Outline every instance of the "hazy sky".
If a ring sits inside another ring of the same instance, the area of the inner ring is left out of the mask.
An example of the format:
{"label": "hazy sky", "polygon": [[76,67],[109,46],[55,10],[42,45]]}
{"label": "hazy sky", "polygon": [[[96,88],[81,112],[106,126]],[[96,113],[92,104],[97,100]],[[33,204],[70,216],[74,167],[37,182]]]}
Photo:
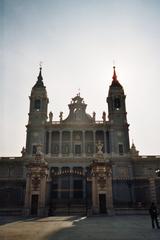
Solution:
{"label": "hazy sky", "polygon": [[160,0],[60,0],[0,0],[0,28],[1,36],[0,45],[1,49],[0,58],[0,103],[0,128],[0,156],[19,156],[20,152],[26,141],[26,125],[28,121],[29,103],[29,97],[32,87],[36,82],[39,69],[39,62],[43,61],[43,76],[49,99],[49,111],[53,112],[54,120],[59,120],[59,112],[63,110],[65,118],[68,113],[68,108],[71,98],[75,96],[80,88],[81,95],[87,104],[87,112],[92,115],[92,111],[96,111],[96,120],[101,120],[103,111],[108,112],[106,99],[112,78],[113,59],[115,61],[118,78],[125,90],[128,122],[130,126],[130,140],[134,139],[135,145],[141,154],[156,155],[160,154],[160,41]]}

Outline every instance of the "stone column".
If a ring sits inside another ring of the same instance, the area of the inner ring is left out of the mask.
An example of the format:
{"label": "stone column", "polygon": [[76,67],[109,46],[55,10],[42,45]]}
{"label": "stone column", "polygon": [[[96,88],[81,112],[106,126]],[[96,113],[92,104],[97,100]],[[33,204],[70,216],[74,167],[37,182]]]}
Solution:
{"label": "stone column", "polygon": [[107,203],[106,203],[108,215],[112,215],[114,214],[113,209],[113,203],[112,188],[112,176],[109,174],[107,177],[106,182],[107,180],[106,186],[107,184],[107,195],[106,193],[107,197],[106,199]]}
{"label": "stone column", "polygon": [[95,156],[96,150],[96,131],[94,129],[93,134],[93,148],[94,146],[93,152]]}
{"label": "stone column", "polygon": [[104,151],[105,155],[107,152],[107,148],[106,135],[106,131],[104,131]]}
{"label": "stone column", "polygon": [[73,131],[71,129],[70,134],[70,156],[73,156]]}
{"label": "stone column", "polygon": [[47,216],[47,211],[48,213],[46,206],[46,200],[45,202],[46,198],[46,175],[43,174],[41,177],[40,188],[39,201],[38,212],[38,216]]}
{"label": "stone column", "polygon": [[155,178],[154,177],[150,177],[149,180],[150,193],[150,197],[151,201],[152,202],[156,203],[157,201],[156,193]]}
{"label": "stone column", "polygon": [[92,201],[93,213],[98,213],[97,198],[97,190],[96,177],[97,176],[93,175],[92,180]]}
{"label": "stone column", "polygon": [[83,181],[83,199],[86,199],[87,196],[86,195],[87,181],[87,176],[84,176]]}
{"label": "stone column", "polygon": [[82,146],[82,153],[84,157],[86,155],[85,150],[85,131],[83,129],[82,134],[82,142],[83,146],[82,144],[83,148]]}
{"label": "stone column", "polygon": [[[73,198],[73,175],[71,173],[70,177],[70,200],[74,199]],[[73,171],[71,167],[70,170],[72,172]]]}
{"label": "stone column", "polygon": [[60,135],[58,136],[60,136],[59,141],[59,157],[63,156],[62,155],[62,130],[59,131]]}
{"label": "stone column", "polygon": [[51,151],[52,139],[52,131],[49,131],[49,150],[48,151],[49,155],[51,155]]}
{"label": "stone column", "polygon": [[31,178],[30,174],[27,174],[26,183],[26,188],[25,199],[25,203],[24,214],[25,216],[29,216],[30,214],[31,199]]}

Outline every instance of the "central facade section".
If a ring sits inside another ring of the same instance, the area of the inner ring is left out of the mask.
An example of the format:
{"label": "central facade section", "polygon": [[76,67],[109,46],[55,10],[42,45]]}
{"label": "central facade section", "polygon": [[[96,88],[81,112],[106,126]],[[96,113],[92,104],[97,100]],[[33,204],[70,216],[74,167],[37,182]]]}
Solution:
{"label": "central facade section", "polygon": [[[69,105],[70,112],[68,117],[64,121],[62,117],[62,111],[60,114],[60,121],[52,121],[52,114],[50,111],[50,120],[46,127],[46,145],[45,143],[46,148],[45,150],[47,154],[54,156],[61,156],[68,157],[66,156],[82,157],[86,156],[91,157],[96,153],[96,144],[99,140],[103,146],[103,152],[110,153],[109,132],[106,127],[106,118],[102,121],[96,122],[95,119],[95,112],[92,117],[86,113],[86,105],[80,95],[78,95],[73,99]],[[98,130],[97,128],[98,125]]]}

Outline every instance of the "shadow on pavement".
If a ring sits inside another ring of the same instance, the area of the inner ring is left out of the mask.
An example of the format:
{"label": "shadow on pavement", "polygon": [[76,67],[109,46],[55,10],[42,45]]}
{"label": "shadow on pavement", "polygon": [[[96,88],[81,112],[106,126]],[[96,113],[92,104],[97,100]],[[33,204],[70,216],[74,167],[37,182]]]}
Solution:
{"label": "shadow on pavement", "polygon": [[84,217],[73,220],[71,224],[60,229],[56,232],[52,232],[47,236],[46,240],[81,240],[160,240],[160,230],[151,228],[150,220],[148,217],[132,216],[123,216],[119,217],[115,216],[111,217],[100,217]]}

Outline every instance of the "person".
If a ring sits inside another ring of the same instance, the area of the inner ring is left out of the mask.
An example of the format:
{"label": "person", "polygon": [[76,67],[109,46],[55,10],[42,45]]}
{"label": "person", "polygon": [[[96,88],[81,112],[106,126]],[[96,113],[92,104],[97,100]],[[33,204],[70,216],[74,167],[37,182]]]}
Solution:
{"label": "person", "polygon": [[156,206],[154,202],[152,202],[149,210],[149,213],[151,217],[152,224],[152,228],[155,228],[155,222],[158,229],[160,228],[157,217],[158,215],[157,207]]}

